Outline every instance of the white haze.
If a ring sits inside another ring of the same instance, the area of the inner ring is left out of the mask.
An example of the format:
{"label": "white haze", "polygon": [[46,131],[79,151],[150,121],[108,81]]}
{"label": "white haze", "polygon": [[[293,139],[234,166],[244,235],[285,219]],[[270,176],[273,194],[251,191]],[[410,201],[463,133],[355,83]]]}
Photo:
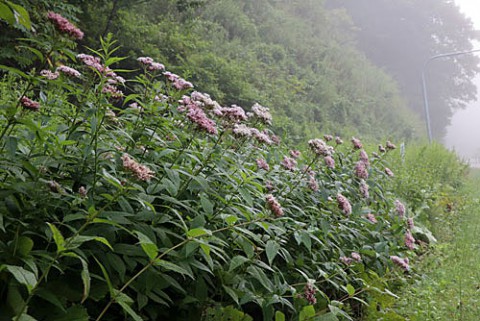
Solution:
{"label": "white haze", "polygon": [[[453,149],[462,157],[470,161],[472,165],[480,166],[480,101],[478,93],[477,99],[469,104],[466,109],[457,111],[452,117],[451,124],[447,129],[447,134],[445,140],[446,146]],[[480,0],[455,0],[455,2],[463,13],[472,20],[476,29],[480,29]],[[480,75],[477,75],[475,82],[478,91],[480,92]],[[480,49],[480,44],[477,43],[474,45],[475,49]]]}

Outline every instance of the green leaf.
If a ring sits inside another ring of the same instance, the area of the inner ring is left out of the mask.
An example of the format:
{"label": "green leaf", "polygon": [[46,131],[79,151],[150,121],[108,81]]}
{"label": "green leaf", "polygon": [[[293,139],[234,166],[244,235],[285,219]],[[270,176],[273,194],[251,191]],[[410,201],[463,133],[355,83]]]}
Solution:
{"label": "green leaf", "polygon": [[350,284],[347,284],[346,288],[347,292],[350,297],[354,296],[355,292],[355,288]]}
{"label": "green leaf", "polygon": [[191,279],[195,279],[194,275],[191,272],[184,268],[174,263],[168,261],[162,260],[156,260],[154,264],[163,268],[166,270],[171,271],[182,274],[183,275],[189,276]]}
{"label": "green leaf", "polygon": [[340,320],[336,317],[336,315],[331,312],[328,312],[328,313],[315,317],[314,321],[336,321]]}
{"label": "green leaf", "polygon": [[54,321],[89,321],[89,316],[87,311],[85,307],[83,307],[80,305],[75,305],[71,307],[64,313],[59,315],[57,315],[50,320]]}
{"label": "green leaf", "polygon": [[280,248],[280,246],[276,241],[270,240],[267,243],[265,248],[267,257],[268,260],[270,265],[272,265],[272,263]]}
{"label": "green leaf", "polygon": [[234,270],[238,267],[242,265],[246,262],[250,260],[249,259],[243,256],[236,256],[231,259],[230,264],[229,271],[233,271]]}
{"label": "green leaf", "polygon": [[39,288],[35,293],[37,296],[51,303],[55,306],[59,308],[61,311],[66,312],[66,310],[61,301],[56,295],[49,290],[45,288]]}
{"label": "green leaf", "polygon": [[5,0],[5,1],[10,7],[14,12],[15,18],[16,21],[27,29],[30,30],[31,28],[31,24],[30,17],[27,11],[21,6],[13,3],[9,1]]}
{"label": "green leaf", "polygon": [[4,65],[0,65],[0,69],[2,69],[18,75],[26,79],[30,78],[29,77],[29,76],[20,70],[16,68],[10,67]]}
{"label": "green leaf", "polygon": [[225,222],[229,225],[233,225],[238,221],[238,217],[234,215],[230,215],[225,218]]}
{"label": "green leaf", "polygon": [[29,315],[25,313],[23,313],[19,318],[18,316],[18,321],[36,321],[38,320]]}
{"label": "green leaf", "polygon": [[57,246],[57,253],[60,253],[66,250],[64,237],[62,235],[58,229],[52,224],[51,223],[47,223],[47,224],[50,228],[51,231],[53,235],[54,240]]}
{"label": "green leaf", "polygon": [[77,235],[75,236],[66,240],[69,244],[69,249],[77,248],[78,247],[84,243],[90,241],[96,241],[105,245],[111,249],[112,251],[113,249],[108,240],[103,237],[97,236],[91,236]]}
{"label": "green leaf", "polygon": [[316,313],[313,305],[307,305],[309,306],[304,306],[300,312],[299,317],[299,321],[303,321],[312,320],[315,316]]}
{"label": "green leaf", "polygon": [[223,285],[223,288],[230,297],[238,304],[239,304],[238,294],[237,296],[236,292],[232,288],[225,285]]}
{"label": "green leaf", "polygon": [[88,263],[82,258],[79,257],[82,264],[82,266],[81,277],[84,289],[83,288],[83,293],[81,303],[83,304],[86,299],[88,298],[90,291],[91,283],[91,279],[88,267]]}
{"label": "green leaf", "polygon": [[22,267],[13,265],[3,265],[0,269],[1,271],[4,267],[5,268],[10,272],[19,283],[26,286],[29,293],[31,293],[32,289],[33,289],[37,282],[37,279],[34,273],[30,271],[26,270]]}
{"label": "green leaf", "polygon": [[200,201],[203,209],[207,215],[212,215],[214,210],[214,206],[212,202],[204,195],[202,194],[200,198]]}
{"label": "green leaf", "polygon": [[131,306],[134,301],[129,297],[125,294],[117,290],[114,290],[115,293],[114,298],[115,302],[119,304],[126,313],[136,321],[143,321],[143,320],[131,307]]}
{"label": "green leaf", "polygon": [[188,231],[187,236],[190,238],[196,238],[205,235],[210,235],[212,234],[211,231],[207,230],[203,228],[195,228]]}
{"label": "green leaf", "polygon": [[17,241],[17,250],[20,255],[24,257],[28,255],[31,251],[34,245],[34,243],[32,239],[26,236],[20,236]]}
{"label": "green leaf", "polygon": [[151,260],[154,260],[158,255],[159,251],[157,245],[150,240],[147,236],[140,232],[136,231],[134,233],[136,234],[141,246],[143,250]]}
{"label": "green leaf", "polygon": [[285,317],[284,313],[280,311],[276,311],[275,314],[275,321],[285,321]]}
{"label": "green leaf", "polygon": [[7,22],[8,24],[13,25],[15,22],[15,17],[13,11],[4,3],[0,3],[0,19],[1,19]]}

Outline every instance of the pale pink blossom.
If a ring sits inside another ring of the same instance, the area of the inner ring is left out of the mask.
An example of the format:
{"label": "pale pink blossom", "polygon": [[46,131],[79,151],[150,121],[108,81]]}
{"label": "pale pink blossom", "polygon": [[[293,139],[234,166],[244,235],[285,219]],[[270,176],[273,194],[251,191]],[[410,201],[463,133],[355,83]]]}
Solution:
{"label": "pale pink blossom", "polygon": [[53,72],[49,70],[42,70],[40,73],[40,75],[48,79],[49,80],[54,80],[58,78],[59,77],[59,73],[57,72]]}
{"label": "pale pink blossom", "polygon": [[344,214],[348,216],[349,215],[352,213],[352,208],[350,203],[346,197],[339,193],[338,193],[336,197],[338,205],[338,206],[342,211]]}
{"label": "pale pink blossom", "polygon": [[137,178],[143,181],[149,181],[153,176],[154,178],[154,172],[147,167],[147,166],[139,164],[128,155],[129,154],[124,153],[121,158],[123,162],[123,167],[128,170],[132,172]]}
{"label": "pale pink blossom", "polygon": [[265,107],[262,106],[257,103],[255,103],[252,107],[252,111],[254,115],[264,123],[270,125],[272,120],[272,116],[270,113],[269,108]]}
{"label": "pale pink blossom", "polygon": [[405,234],[405,239],[404,237],[405,245],[409,250],[413,250],[414,248],[415,240],[410,231],[411,230],[407,230]]}
{"label": "pale pink blossom", "polygon": [[101,62],[100,58],[85,54],[78,54],[77,57],[79,59],[86,65],[95,69],[99,72],[102,73],[104,72],[105,68],[101,63]]}
{"label": "pale pink blossom", "polygon": [[396,149],[396,145],[395,145],[389,141],[387,141],[386,144],[386,149],[391,150]]}
{"label": "pale pink blossom", "polygon": [[400,200],[396,200],[394,203],[396,210],[397,213],[399,217],[403,219],[403,218],[405,215],[406,209],[404,205]]}
{"label": "pale pink blossom", "polygon": [[355,175],[359,178],[363,179],[367,179],[369,176],[368,170],[366,164],[362,161],[358,161],[355,166],[354,172],[355,170]]}
{"label": "pale pink blossom", "polygon": [[336,144],[339,145],[343,144],[344,143],[342,139],[338,136],[336,136],[335,139]]}
{"label": "pale pink blossom", "polygon": [[318,191],[319,187],[317,180],[316,180],[314,175],[311,175],[309,179],[309,188],[313,191],[315,192]]}
{"label": "pale pink blossom", "polygon": [[308,303],[312,305],[316,304],[317,300],[315,296],[316,290],[312,281],[309,280],[305,286],[303,296],[308,302]]}
{"label": "pale pink blossom", "polygon": [[205,131],[210,134],[216,135],[218,133],[217,131],[215,122],[207,117],[205,113],[201,108],[197,107],[194,105],[189,105],[190,107],[187,114],[188,119],[194,123],[201,129]]}
{"label": "pale pink blossom", "polygon": [[363,261],[362,260],[362,259],[359,253],[355,252],[353,252],[351,253],[351,257],[354,261],[359,262]]}
{"label": "pale pink blossom", "polygon": [[56,68],[57,73],[58,72],[61,72],[69,76],[79,78],[81,75],[81,73],[75,69],[72,68],[64,65],[62,65]]}
{"label": "pale pink blossom", "polygon": [[242,137],[251,137],[252,135],[252,129],[244,124],[235,124],[232,130],[235,136]]}
{"label": "pale pink blossom", "polygon": [[294,171],[296,168],[297,163],[295,159],[285,156],[281,164],[285,169],[292,171]]}
{"label": "pale pink blossom", "polygon": [[331,156],[333,153],[333,147],[330,146],[326,144],[323,140],[319,139],[310,139],[308,143],[313,152],[318,155],[323,156]]}
{"label": "pale pink blossom", "polygon": [[381,145],[379,145],[378,148],[380,153],[385,153],[386,151],[386,149]]}
{"label": "pale pink blossom", "polygon": [[82,198],[86,198],[87,196],[87,189],[83,186],[81,186],[78,191],[79,194]]}
{"label": "pale pink blossom", "polygon": [[369,198],[369,187],[365,180],[362,179],[360,183],[360,192],[363,198]]}
{"label": "pale pink blossom", "polygon": [[377,219],[374,214],[370,213],[369,212],[366,216],[366,220],[367,218],[371,223],[376,224],[378,222]]}
{"label": "pale pink blossom", "polygon": [[291,156],[295,159],[297,159],[301,154],[301,152],[297,150],[290,150],[289,152]]}
{"label": "pale pink blossom", "polygon": [[352,137],[351,141],[353,145],[354,149],[362,149],[363,147],[363,146],[360,140],[354,137]]}
{"label": "pale pink blossom", "polygon": [[369,164],[369,159],[368,155],[365,150],[361,149],[363,150],[360,150],[359,157],[361,161],[365,163],[366,166],[369,166],[370,162]]}
{"label": "pale pink blossom", "polygon": [[397,256],[390,256],[390,258],[394,264],[400,267],[405,271],[409,271],[409,262],[408,258],[403,258],[403,259]]}
{"label": "pale pink blossom", "polygon": [[283,210],[281,206],[272,194],[269,194],[266,196],[267,206],[273,213],[277,218],[283,216]]}
{"label": "pale pink blossom", "polygon": [[256,160],[257,166],[260,169],[264,169],[265,171],[269,171],[270,169],[268,163],[263,159],[258,159]]}
{"label": "pale pink blossom", "polygon": [[341,262],[345,264],[345,265],[349,265],[353,263],[353,259],[349,257],[343,256],[339,258]]}
{"label": "pale pink blossom", "polygon": [[331,141],[333,140],[333,136],[331,135],[327,135],[327,134],[323,136],[325,141],[327,141],[325,142]]}
{"label": "pale pink blossom", "polygon": [[387,167],[385,169],[385,174],[386,172],[387,176],[392,177],[394,177],[394,173]]}
{"label": "pale pink blossom", "polygon": [[335,168],[335,161],[333,157],[331,156],[325,156],[324,159],[325,164],[328,168],[333,169]]}
{"label": "pale pink blossom", "polygon": [[84,34],[81,30],[76,27],[69,21],[65,18],[59,14],[50,11],[50,12],[47,13],[47,17],[49,20],[53,22],[53,23],[59,31],[65,33],[74,38],[79,40],[83,38]]}

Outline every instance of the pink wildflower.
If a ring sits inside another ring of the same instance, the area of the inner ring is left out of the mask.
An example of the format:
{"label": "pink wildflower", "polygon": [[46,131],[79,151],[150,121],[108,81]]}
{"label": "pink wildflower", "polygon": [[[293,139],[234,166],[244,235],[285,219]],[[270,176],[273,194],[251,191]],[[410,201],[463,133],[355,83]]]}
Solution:
{"label": "pink wildflower", "polygon": [[247,120],[247,117],[243,108],[239,106],[235,105],[230,106],[232,107],[224,107],[220,109],[223,117],[227,118],[229,120],[234,122],[238,122],[243,120]]}
{"label": "pink wildflower", "polygon": [[366,220],[367,218],[371,223],[376,224],[378,222],[374,214],[370,213],[369,212],[366,216]]}
{"label": "pink wildflower", "polygon": [[409,271],[409,262],[408,258],[405,258],[403,259],[397,256],[390,256],[390,258],[394,264],[400,267],[405,271]]}
{"label": "pink wildflower", "polygon": [[57,73],[58,72],[61,72],[69,76],[79,78],[81,75],[81,73],[74,69],[70,67],[63,65],[56,68]]}
{"label": "pink wildflower", "polygon": [[351,253],[351,257],[354,261],[359,262],[363,261],[362,260],[362,259],[359,253],[355,252],[353,252]]}
{"label": "pink wildflower", "polygon": [[399,217],[403,219],[404,215],[405,215],[406,209],[403,203],[402,203],[398,200],[396,200],[394,204],[395,204],[396,210]]}
{"label": "pink wildflower", "polygon": [[378,146],[379,152],[384,153],[386,152],[386,149],[381,145]]}
{"label": "pink wildflower", "polygon": [[363,161],[359,161],[356,163],[355,170],[355,175],[359,178],[363,179],[367,179],[369,176],[369,174],[366,165]]}
{"label": "pink wildflower", "polygon": [[340,256],[340,261],[346,265],[349,265],[353,263],[353,259],[349,257],[342,256],[341,258]]}
{"label": "pink wildflower", "polygon": [[235,124],[233,129],[232,130],[235,136],[242,137],[251,137],[252,135],[252,133],[251,128],[243,124]]}
{"label": "pink wildflower", "polygon": [[85,54],[78,54],[77,57],[79,59],[86,65],[95,69],[99,72],[102,73],[104,72],[105,68],[101,63],[101,62],[100,58]]}
{"label": "pink wildflower", "polygon": [[310,139],[308,143],[313,152],[318,155],[323,156],[331,156],[333,153],[333,147],[327,145],[323,140],[319,139]]}
{"label": "pink wildflower", "polygon": [[293,171],[296,169],[297,161],[296,163],[295,159],[285,156],[281,164],[284,168],[288,170]]}
{"label": "pink wildflower", "polygon": [[338,136],[336,136],[335,141],[337,145],[340,145],[344,143],[342,139]]}
{"label": "pink wildflower", "polygon": [[324,159],[324,161],[327,167],[331,169],[334,169],[335,167],[335,161],[333,157],[331,156],[325,156]]}
{"label": "pink wildflower", "polygon": [[32,100],[25,96],[23,96],[20,101],[23,107],[30,110],[37,111],[40,109],[40,103]]}
{"label": "pink wildflower", "polygon": [[187,117],[201,129],[205,131],[210,134],[216,135],[218,133],[216,128],[215,125],[216,125],[214,121],[208,118],[202,109],[193,105],[189,110],[187,114]]}
{"label": "pink wildflower", "polygon": [[325,141],[327,142],[333,140],[333,136],[331,135],[325,135],[323,136]]}
{"label": "pink wildflower", "polygon": [[394,173],[388,168],[386,166],[385,170],[385,174],[386,172],[387,176],[392,177],[394,177]]}
{"label": "pink wildflower", "polygon": [[252,110],[253,114],[265,124],[266,124],[270,125],[272,121],[272,116],[270,113],[269,108],[265,107],[262,106],[257,103],[256,103],[252,106]]}
{"label": "pink wildflower", "polygon": [[346,197],[339,193],[336,197],[337,198],[337,202],[339,207],[345,215],[349,216],[352,212],[352,208],[350,203]]}
{"label": "pink wildflower", "polygon": [[360,140],[354,137],[352,137],[351,141],[353,145],[354,149],[362,149],[363,147],[363,146]]}
{"label": "pink wildflower", "polygon": [[405,245],[409,250],[413,250],[414,248],[415,240],[410,231],[411,230],[407,230],[405,234],[405,238],[404,239]]}
{"label": "pink wildflower", "polygon": [[360,183],[360,192],[364,199],[365,198],[369,198],[369,187],[367,183],[362,179]]}
{"label": "pink wildflower", "polygon": [[81,30],[76,27],[69,21],[65,18],[59,14],[50,11],[47,15],[47,18],[54,23],[54,24],[59,31],[67,34],[74,38],[79,40],[83,38],[84,34]]}
{"label": "pink wildflower", "polygon": [[297,159],[301,154],[301,152],[297,150],[290,150],[290,152],[289,152],[291,156],[295,159]]}
{"label": "pink wildflower", "polygon": [[137,61],[144,65],[147,65],[148,66],[152,64],[153,62],[154,64],[154,59],[150,57],[140,57],[136,59],[138,60]]}
{"label": "pink wildflower", "polygon": [[309,280],[305,286],[303,296],[308,302],[308,303],[312,305],[316,304],[317,301],[315,296],[316,290],[312,281]]}
{"label": "pink wildflower", "polygon": [[275,135],[271,135],[271,140],[274,144],[279,145],[281,142],[281,140],[279,136]]}
{"label": "pink wildflower", "polygon": [[319,187],[317,180],[316,180],[314,175],[311,175],[309,179],[309,188],[313,191],[315,192],[318,191]]}
{"label": "pink wildflower", "polygon": [[119,90],[116,86],[110,84],[106,84],[102,89],[102,93],[104,93],[111,96],[112,98],[117,99],[122,98],[123,96],[123,92]]}
{"label": "pink wildflower", "polygon": [[264,131],[260,132],[259,130],[255,128],[251,128],[251,132],[254,137],[258,142],[268,144],[266,145],[270,145],[273,143],[266,131]]}
{"label": "pink wildflower", "polygon": [[129,154],[124,153],[121,158],[123,162],[123,167],[128,170],[129,170],[139,179],[143,181],[149,181],[153,176],[154,178],[154,172],[150,170],[147,166],[139,164],[128,155]]}
{"label": "pink wildflower", "polygon": [[53,72],[49,70],[42,70],[40,73],[40,75],[48,79],[49,80],[54,80],[58,78],[59,77],[59,73],[57,72]]}
{"label": "pink wildflower", "polygon": [[414,222],[413,218],[407,218],[407,228],[410,230],[414,228]]}
{"label": "pink wildflower", "polygon": [[359,157],[361,161],[365,163],[366,166],[369,166],[370,162],[369,164],[369,159],[368,155],[365,150],[362,149],[360,152]]}
{"label": "pink wildflower", "polygon": [[281,207],[281,206],[272,194],[269,194],[266,196],[267,206],[274,214],[277,218],[283,216],[283,210]]}
{"label": "pink wildflower", "polygon": [[389,141],[387,141],[386,144],[386,149],[391,150],[396,149],[396,145],[395,145]]}
{"label": "pink wildflower", "polygon": [[263,159],[258,159],[256,160],[257,166],[260,169],[264,169],[265,171],[269,171],[270,168],[269,167],[268,163]]}

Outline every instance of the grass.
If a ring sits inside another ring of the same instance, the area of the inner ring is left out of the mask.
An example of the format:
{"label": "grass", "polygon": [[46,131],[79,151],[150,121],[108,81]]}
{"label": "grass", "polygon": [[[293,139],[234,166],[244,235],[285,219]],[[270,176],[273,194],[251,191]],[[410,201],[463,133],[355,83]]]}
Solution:
{"label": "grass", "polygon": [[397,306],[399,314],[403,315],[406,320],[428,321],[432,320],[467,321],[479,321],[480,301],[480,199],[480,170],[472,172],[467,184],[462,190],[458,199],[453,203],[453,207],[446,217],[433,217],[433,226],[439,241],[416,266],[415,271],[421,276],[406,288],[403,298]]}

